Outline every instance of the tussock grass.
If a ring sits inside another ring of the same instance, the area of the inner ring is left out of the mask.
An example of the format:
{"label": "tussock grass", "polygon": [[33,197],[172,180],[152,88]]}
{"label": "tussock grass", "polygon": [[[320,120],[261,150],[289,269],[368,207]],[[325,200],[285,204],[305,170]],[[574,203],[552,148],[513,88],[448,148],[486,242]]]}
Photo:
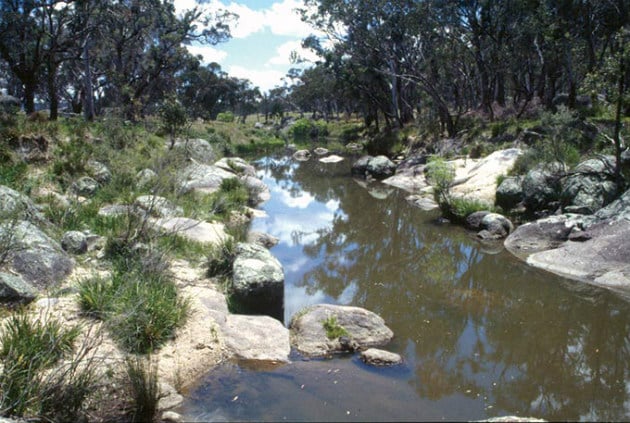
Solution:
{"label": "tussock grass", "polygon": [[89,349],[83,348],[81,353],[58,365],[62,359],[68,358],[73,352],[80,329],[76,326],[66,328],[59,321],[52,319],[34,319],[21,310],[7,318],[0,334],[0,359],[2,363],[2,370],[0,374],[0,408],[2,415],[11,416],[40,415],[44,420],[57,421],[77,418],[85,398],[94,388],[92,365],[81,363]]}

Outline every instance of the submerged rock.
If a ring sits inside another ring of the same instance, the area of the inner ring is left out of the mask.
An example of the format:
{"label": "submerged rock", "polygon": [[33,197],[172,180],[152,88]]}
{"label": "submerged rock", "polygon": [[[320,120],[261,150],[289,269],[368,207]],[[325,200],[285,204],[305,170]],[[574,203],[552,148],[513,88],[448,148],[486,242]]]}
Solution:
{"label": "submerged rock", "polygon": [[305,150],[300,150],[296,151],[293,155],[293,158],[299,161],[306,161],[310,159],[311,155],[310,151],[303,149]]}
{"label": "submerged rock", "polygon": [[402,357],[398,354],[391,352],[379,349],[374,348],[370,348],[361,352],[360,356],[363,361],[367,364],[375,366],[389,366],[401,364],[403,362]]}
{"label": "submerged rock", "polygon": [[385,345],[393,338],[393,332],[385,324],[384,320],[373,312],[357,307],[323,304],[308,307],[297,313],[292,319],[289,326],[291,333],[291,343],[299,352],[307,356],[318,357],[324,356],[337,352],[348,351],[340,342],[339,337],[330,339],[324,324],[337,327],[339,333],[344,333],[358,349]]}
{"label": "submerged rock", "polygon": [[619,220],[614,222],[603,222],[590,226],[586,232],[587,236],[582,237],[579,241],[568,241],[554,249],[538,252],[527,257],[527,263],[536,267],[567,277],[579,280],[620,292],[630,298],[630,221],[624,220]]}
{"label": "submerged rock", "polygon": [[337,163],[342,161],[345,159],[342,157],[334,154],[320,159],[319,160],[320,162],[325,163]]}

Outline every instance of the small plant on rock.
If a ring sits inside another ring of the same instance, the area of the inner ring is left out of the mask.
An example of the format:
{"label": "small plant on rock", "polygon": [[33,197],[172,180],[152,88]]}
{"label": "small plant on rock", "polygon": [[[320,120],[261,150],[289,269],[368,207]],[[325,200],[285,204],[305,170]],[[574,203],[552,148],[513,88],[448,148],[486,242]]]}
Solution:
{"label": "small plant on rock", "polygon": [[346,329],[338,323],[335,316],[330,316],[322,323],[325,330],[327,338],[332,340],[333,339],[337,339],[342,336],[347,336],[349,335]]}

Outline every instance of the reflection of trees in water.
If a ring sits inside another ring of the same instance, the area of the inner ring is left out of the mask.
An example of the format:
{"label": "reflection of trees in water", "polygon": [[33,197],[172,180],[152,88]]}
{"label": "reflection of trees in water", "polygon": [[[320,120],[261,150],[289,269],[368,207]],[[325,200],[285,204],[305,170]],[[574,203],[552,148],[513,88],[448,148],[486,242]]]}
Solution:
{"label": "reflection of trees in water", "polygon": [[296,284],[311,294],[321,291],[337,299],[350,283],[358,287],[351,304],[362,306],[386,317],[389,325],[395,328],[397,342],[402,345],[409,341],[414,344],[417,381],[413,381],[420,396],[436,399],[456,393],[490,398],[495,410],[556,419],[613,419],[628,418],[623,403],[629,399],[624,387],[629,380],[630,316],[628,304],[605,292],[598,291],[585,300],[561,285],[559,278],[530,269],[510,259],[507,254],[484,255],[464,232],[450,227],[434,227],[429,216],[403,201],[404,194],[396,193],[383,202],[375,199],[337,168],[335,176],[325,176],[326,165],[307,163],[291,168],[290,161],[269,171],[281,183],[285,175],[292,173],[289,193],[297,196],[304,190],[321,202],[338,199],[342,213],[337,214],[330,228],[319,231],[317,241],[303,247],[304,253],[323,262],[308,272]]}

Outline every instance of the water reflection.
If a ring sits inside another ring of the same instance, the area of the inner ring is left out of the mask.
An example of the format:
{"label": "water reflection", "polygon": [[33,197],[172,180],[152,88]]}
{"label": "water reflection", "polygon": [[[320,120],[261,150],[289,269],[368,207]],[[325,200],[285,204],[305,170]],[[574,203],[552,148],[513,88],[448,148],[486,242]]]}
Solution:
{"label": "water reflection", "polygon": [[[285,267],[285,321],[305,305],[321,302],[358,305],[382,315],[396,335],[389,348],[405,356],[405,375],[370,372],[374,380],[363,379],[367,370],[360,368],[346,382],[357,391],[367,383],[374,398],[404,397],[404,402],[390,400],[396,407],[382,407],[364,416],[366,420],[408,419],[475,419],[508,414],[533,416],[554,420],[630,420],[630,390],[629,359],[630,308],[626,302],[606,291],[570,281],[530,268],[504,252],[488,251],[462,229],[436,223],[436,215],[420,211],[404,202],[404,194],[394,191],[387,195],[372,195],[349,177],[348,164],[297,163],[289,159],[266,160],[259,163],[265,182],[272,188],[272,199],[264,205],[269,217],[255,221],[253,229],[267,232],[281,239],[273,251]],[[270,378],[294,378],[293,369],[247,375],[254,385]],[[314,415],[304,410],[293,417],[310,420],[337,420],[338,414]],[[312,400],[327,401],[327,384],[313,384]],[[259,414],[278,417],[264,400],[258,407]],[[279,385],[267,395],[285,396],[287,387]],[[349,393],[340,393],[345,402],[364,401]],[[231,383],[242,384],[238,376]],[[315,362],[302,363],[307,368]]]}

